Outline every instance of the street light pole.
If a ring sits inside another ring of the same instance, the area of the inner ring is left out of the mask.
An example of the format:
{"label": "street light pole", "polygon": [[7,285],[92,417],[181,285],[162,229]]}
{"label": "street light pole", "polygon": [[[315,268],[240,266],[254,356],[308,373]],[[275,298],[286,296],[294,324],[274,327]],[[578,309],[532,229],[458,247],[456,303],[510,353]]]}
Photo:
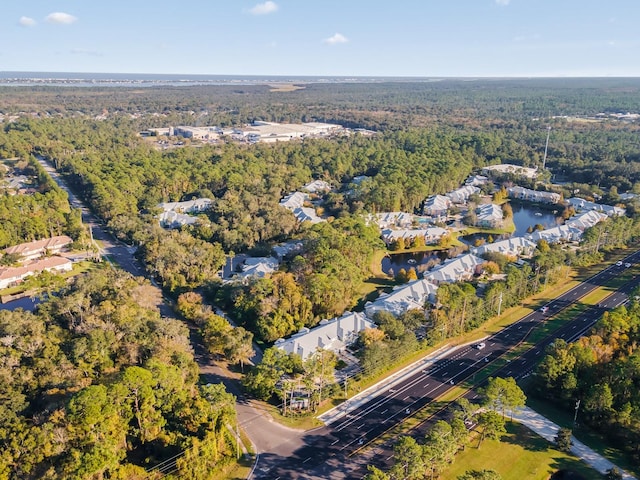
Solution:
{"label": "street light pole", "polygon": [[580,405],[581,401],[582,400],[578,399],[575,406],[575,410],[573,423],[573,427],[574,429],[576,424],[578,412]]}

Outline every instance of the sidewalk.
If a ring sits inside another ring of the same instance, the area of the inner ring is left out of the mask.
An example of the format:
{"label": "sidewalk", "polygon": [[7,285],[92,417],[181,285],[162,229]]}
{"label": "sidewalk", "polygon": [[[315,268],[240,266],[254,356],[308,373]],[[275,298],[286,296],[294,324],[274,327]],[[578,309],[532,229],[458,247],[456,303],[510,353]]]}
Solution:
{"label": "sidewalk", "polygon": [[478,342],[476,341],[453,346],[445,345],[406,367],[351,397],[341,404],[316,417],[326,425],[329,425],[335,422],[352,411],[358,408],[373,398],[381,392],[390,388],[401,382],[406,378],[425,368],[441,358],[460,348]]}
{"label": "sidewalk", "polygon": [[[546,418],[529,408],[525,407],[513,412],[513,418],[550,442],[555,444],[555,438],[560,427]],[[606,474],[606,472],[615,466],[614,464],[576,439],[572,437],[573,446],[571,448],[571,452],[602,474]],[[618,468],[623,474],[624,480],[635,480],[637,478]]]}

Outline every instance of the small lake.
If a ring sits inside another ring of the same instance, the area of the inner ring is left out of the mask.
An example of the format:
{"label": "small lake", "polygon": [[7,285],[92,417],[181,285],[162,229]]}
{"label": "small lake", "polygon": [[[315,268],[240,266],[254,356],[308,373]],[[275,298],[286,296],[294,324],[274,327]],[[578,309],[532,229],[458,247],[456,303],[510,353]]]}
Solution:
{"label": "small lake", "polygon": [[421,273],[444,261],[448,256],[446,251],[426,251],[428,252],[406,253],[400,253],[388,255],[382,259],[382,269],[384,273],[391,275],[397,274],[403,268],[407,271],[411,268],[415,268],[419,278]]}
{"label": "small lake", "polygon": [[554,215],[553,210],[549,210],[541,208],[537,208],[533,205],[517,204],[512,203],[513,219],[516,229],[512,236],[526,236],[528,228],[539,224],[543,225],[545,229],[554,227],[564,223],[563,217],[559,215],[563,208],[559,206]]}
{"label": "small lake", "polygon": [[22,298],[5,303],[0,303],[0,310],[15,310],[20,308],[26,311],[33,311],[40,302],[39,298],[32,298],[28,296]]}

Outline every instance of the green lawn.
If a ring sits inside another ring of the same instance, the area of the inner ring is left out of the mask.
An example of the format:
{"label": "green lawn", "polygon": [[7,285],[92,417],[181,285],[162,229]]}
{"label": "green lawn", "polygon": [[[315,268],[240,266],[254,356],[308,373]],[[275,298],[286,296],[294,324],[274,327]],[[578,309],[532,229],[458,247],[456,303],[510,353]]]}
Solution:
{"label": "green lawn", "polygon": [[492,440],[486,440],[477,449],[477,440],[457,455],[452,465],[439,478],[443,480],[453,480],[468,470],[476,470],[491,469],[497,471],[504,480],[546,480],[555,472],[562,469],[572,470],[581,475],[587,480],[594,480],[603,478],[600,474],[573,456],[554,449],[551,444],[525,427],[517,423],[507,422],[507,433],[500,442]]}

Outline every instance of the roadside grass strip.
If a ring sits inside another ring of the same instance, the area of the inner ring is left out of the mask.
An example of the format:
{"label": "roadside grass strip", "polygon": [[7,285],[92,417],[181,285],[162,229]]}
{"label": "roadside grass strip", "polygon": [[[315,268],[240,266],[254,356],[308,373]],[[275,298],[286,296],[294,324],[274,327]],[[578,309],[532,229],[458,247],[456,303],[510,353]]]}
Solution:
{"label": "roadside grass strip", "polygon": [[469,470],[480,470],[489,469],[497,471],[503,480],[546,480],[554,473],[559,470],[571,470],[587,480],[599,480],[603,478],[600,474],[573,455],[558,451],[546,440],[517,422],[506,422],[507,433],[499,440],[485,439],[479,447],[473,443],[457,454],[453,463],[438,476],[442,480],[454,480]]}

